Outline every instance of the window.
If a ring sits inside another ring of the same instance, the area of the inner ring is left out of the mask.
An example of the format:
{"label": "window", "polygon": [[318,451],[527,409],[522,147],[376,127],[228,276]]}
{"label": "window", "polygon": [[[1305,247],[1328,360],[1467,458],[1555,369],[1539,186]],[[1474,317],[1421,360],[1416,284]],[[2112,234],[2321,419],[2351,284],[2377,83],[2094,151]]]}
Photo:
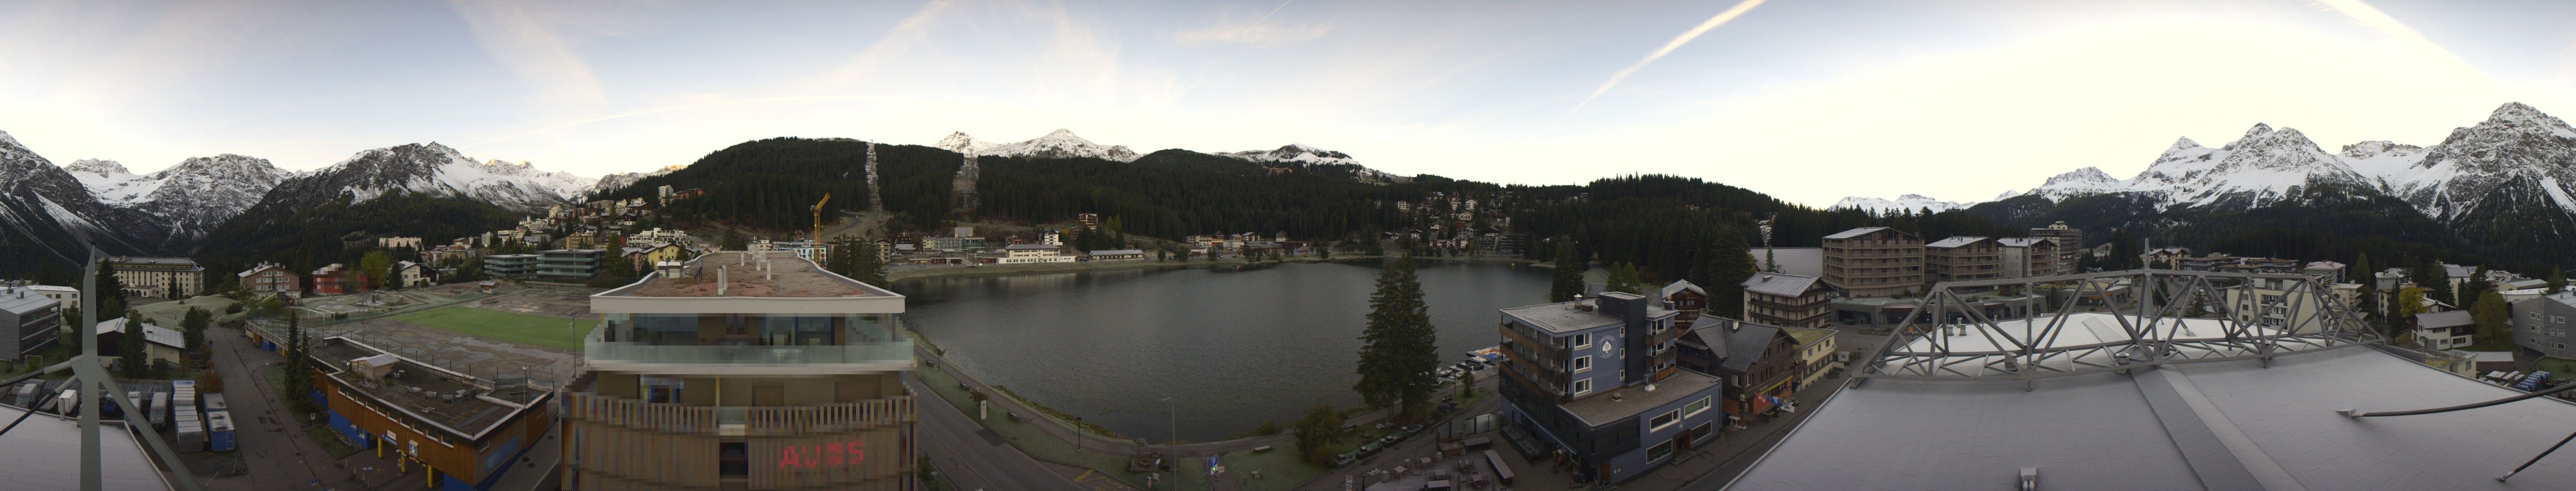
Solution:
{"label": "window", "polygon": [[1670,439],[1649,447],[1647,453],[1648,461],[1651,462],[1669,457],[1673,452],[1674,444]]}
{"label": "window", "polygon": [[1591,345],[1591,334],[1585,333],[1574,336],[1573,346],[1577,348],[1583,348]]}
{"label": "window", "polygon": [[750,467],[747,443],[743,442],[721,442],[719,450],[719,459],[720,475],[727,477],[739,477],[748,476]]}
{"label": "window", "polygon": [[1713,406],[1713,398],[1709,397],[1704,397],[1699,400],[1688,404],[1682,409],[1685,416],[1696,416]]}
{"label": "window", "polygon": [[1649,431],[1661,431],[1678,423],[1682,417],[1683,410],[1677,409],[1650,418],[1649,423]]}
{"label": "window", "polygon": [[1582,395],[1591,392],[1592,388],[1591,379],[1582,379],[1574,381],[1573,388],[1573,395]]}
{"label": "window", "polygon": [[1688,436],[1694,441],[1705,438],[1713,434],[1711,427],[1712,423],[1705,422],[1694,427],[1689,431]]}
{"label": "window", "polygon": [[1592,368],[1591,360],[1591,356],[1583,356],[1574,358],[1572,364],[1574,373],[1581,373],[1586,372]]}

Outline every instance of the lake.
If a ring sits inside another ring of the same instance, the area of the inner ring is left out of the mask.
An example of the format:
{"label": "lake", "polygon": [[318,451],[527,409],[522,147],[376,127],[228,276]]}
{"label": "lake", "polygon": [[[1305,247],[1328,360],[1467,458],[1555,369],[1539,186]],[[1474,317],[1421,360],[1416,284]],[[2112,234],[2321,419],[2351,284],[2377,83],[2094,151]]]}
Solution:
{"label": "lake", "polygon": [[[1130,436],[1157,442],[1169,440],[1170,414],[1162,398],[1178,400],[1178,433],[1185,441],[1210,441],[1248,432],[1267,420],[1289,425],[1318,400],[1344,408],[1359,405],[1354,367],[1379,261],[1342,263],[1290,263],[1243,271],[1190,267],[918,278],[895,282],[894,289],[909,297],[906,324],[945,350],[945,357],[988,384],[1004,386],[1024,397]],[[1542,303],[1549,287],[1549,270],[1516,263],[1420,260],[1419,272],[1445,364],[1465,359],[1465,351],[1497,345],[1497,309]]]}

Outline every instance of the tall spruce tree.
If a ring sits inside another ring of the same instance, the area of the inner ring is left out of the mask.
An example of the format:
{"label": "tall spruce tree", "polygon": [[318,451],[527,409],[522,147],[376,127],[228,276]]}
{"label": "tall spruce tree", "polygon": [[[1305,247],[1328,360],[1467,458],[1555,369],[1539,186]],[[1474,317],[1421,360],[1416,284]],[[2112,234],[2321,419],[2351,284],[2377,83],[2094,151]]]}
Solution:
{"label": "tall spruce tree", "polygon": [[97,269],[95,285],[97,298],[89,300],[97,303],[97,311],[111,314],[125,311],[128,297],[125,286],[115,273],[115,268],[113,263],[102,260]]}
{"label": "tall spruce tree", "polygon": [[124,313],[124,327],[119,336],[119,372],[126,378],[143,378],[152,362],[145,345],[146,337],[144,326],[147,320],[137,311],[129,310]]}
{"label": "tall spruce tree", "polygon": [[2501,339],[2509,339],[2509,323],[2511,315],[2507,304],[2498,292],[2489,289],[2480,293],[2475,306],[2470,309],[2476,328],[2476,337],[2482,345]]}
{"label": "tall spruce tree", "polygon": [[1700,286],[1709,293],[1707,312],[1720,317],[1741,318],[1744,294],[1742,283],[1756,273],[1749,250],[1741,234],[1731,229],[1721,229],[1713,247],[1709,268],[1709,284]]}
{"label": "tall spruce tree", "polygon": [[187,312],[181,324],[186,346],[190,351],[207,352],[204,336],[206,329],[210,327],[213,316],[211,311],[196,307],[191,307]]}
{"label": "tall spruce tree", "polygon": [[1552,277],[1548,302],[1561,302],[1573,300],[1584,292],[1583,273],[1589,266],[1577,252],[1570,237],[1559,236],[1554,239],[1556,253],[1554,258],[1555,268]]}
{"label": "tall spruce tree", "polygon": [[290,311],[288,315],[287,346],[282,350],[286,356],[284,382],[286,395],[292,405],[305,413],[311,413],[315,408],[309,394],[315,390],[304,331],[300,327],[300,316]]}
{"label": "tall spruce tree", "polygon": [[1613,264],[1609,269],[1609,277],[1604,291],[1623,292],[1642,295],[1645,290],[1645,282],[1641,279],[1641,274],[1633,264],[1625,263]]}
{"label": "tall spruce tree", "polygon": [[1382,267],[1371,301],[1357,371],[1361,377],[1354,387],[1367,405],[1374,408],[1399,407],[1409,413],[1424,407],[1439,382],[1433,373],[1440,367],[1436,331],[1428,317],[1422,291],[1410,258],[1397,258]]}
{"label": "tall spruce tree", "polygon": [[2564,291],[2567,281],[2562,269],[2554,266],[2551,272],[2547,279],[2548,288],[2545,293],[2552,294],[2560,293]]}

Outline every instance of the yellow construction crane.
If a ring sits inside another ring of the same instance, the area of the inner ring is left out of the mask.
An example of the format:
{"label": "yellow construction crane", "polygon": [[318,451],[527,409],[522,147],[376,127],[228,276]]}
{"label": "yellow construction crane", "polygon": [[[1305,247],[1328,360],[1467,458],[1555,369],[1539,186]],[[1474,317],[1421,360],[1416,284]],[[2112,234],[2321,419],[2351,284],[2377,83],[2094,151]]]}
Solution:
{"label": "yellow construction crane", "polygon": [[812,238],[814,244],[818,245],[822,243],[823,239],[820,233],[822,224],[821,219],[821,214],[823,207],[830,199],[831,195],[827,192],[819,201],[812,206],[813,220],[813,228],[814,232]]}

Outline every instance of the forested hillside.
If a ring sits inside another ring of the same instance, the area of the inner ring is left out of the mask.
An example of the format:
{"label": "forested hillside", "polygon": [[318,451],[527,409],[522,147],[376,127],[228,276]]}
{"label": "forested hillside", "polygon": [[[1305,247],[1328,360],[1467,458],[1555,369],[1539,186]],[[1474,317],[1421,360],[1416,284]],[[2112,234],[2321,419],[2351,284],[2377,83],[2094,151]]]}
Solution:
{"label": "forested hillside", "polygon": [[375,199],[353,204],[347,197],[319,206],[301,209],[274,209],[271,203],[254,206],[210,232],[195,258],[209,270],[208,277],[216,283],[261,261],[278,262],[298,271],[309,271],[331,263],[355,264],[363,250],[346,248],[344,241],[379,236],[418,236],[428,244],[445,244],[451,240],[512,226],[522,216],[490,204],[459,197],[430,197],[395,190]]}
{"label": "forested hillside", "polygon": [[[759,230],[782,231],[805,229],[812,222],[811,206],[829,192],[834,197],[824,208],[827,217],[867,208],[868,199],[865,166],[866,142],[846,139],[771,138],[738,144],[710,153],[685,168],[664,175],[645,177],[624,188],[606,192],[590,199],[655,198],[659,186],[669,185],[677,189],[704,189],[705,197],[680,201],[669,206],[674,222],[687,228],[711,220]],[[959,154],[917,145],[878,145],[877,150],[883,200],[898,227],[928,230],[945,223],[951,177],[959,166]]]}

